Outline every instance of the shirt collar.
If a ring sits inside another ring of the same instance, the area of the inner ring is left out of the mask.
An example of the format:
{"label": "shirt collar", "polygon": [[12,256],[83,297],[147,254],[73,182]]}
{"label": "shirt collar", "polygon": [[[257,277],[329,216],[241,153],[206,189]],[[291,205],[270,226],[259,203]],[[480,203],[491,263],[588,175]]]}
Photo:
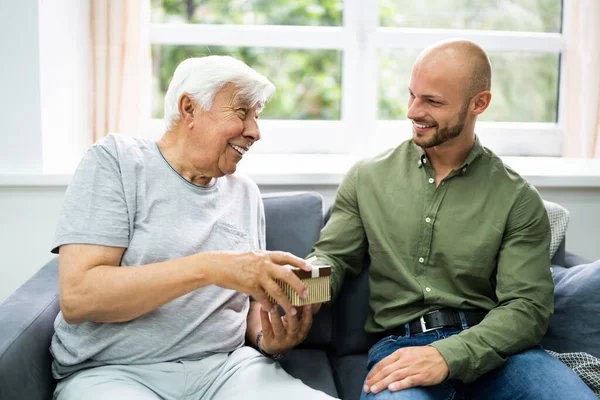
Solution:
{"label": "shirt collar", "polygon": [[479,157],[483,152],[483,146],[482,146],[478,136],[476,134],[475,136],[475,143],[468,156],[463,164],[460,168],[461,173],[463,176],[467,173],[468,169],[467,167]]}
{"label": "shirt collar", "polygon": [[424,149],[417,145],[412,141],[413,146],[416,151],[417,157],[415,162],[418,163],[418,167],[420,168],[425,164],[429,162],[425,152]]}
{"label": "shirt collar", "polygon": [[[461,175],[465,175],[468,170],[468,166],[474,161],[481,155],[483,151],[483,147],[477,135],[475,135],[475,143],[465,161],[456,171],[460,171]],[[417,151],[417,159],[418,167],[420,168],[428,163],[429,163],[426,153],[424,149],[417,145],[413,141],[413,145]]]}

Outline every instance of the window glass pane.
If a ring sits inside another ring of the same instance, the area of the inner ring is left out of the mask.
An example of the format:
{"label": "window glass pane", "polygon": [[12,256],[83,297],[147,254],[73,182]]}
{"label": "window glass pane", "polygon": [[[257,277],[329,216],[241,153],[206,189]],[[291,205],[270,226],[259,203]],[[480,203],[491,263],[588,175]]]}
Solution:
{"label": "window glass pane", "polygon": [[341,53],[336,50],[294,50],[251,47],[188,46],[170,45],[154,45],[152,49],[153,69],[153,118],[163,118],[163,100],[169,83],[175,69],[180,62],[187,58],[211,55],[230,55],[242,60],[257,71],[270,79],[277,89],[261,114],[261,118],[272,119],[299,119],[338,120],[340,116],[341,90]]}
{"label": "window glass pane", "polygon": [[[488,54],[492,65],[492,100],[488,109],[478,117],[478,121],[515,122],[557,122],[559,55],[545,55],[501,52]],[[380,71],[379,78],[379,119],[406,119],[408,96],[408,86],[412,64],[420,51],[380,49],[379,54]]]}
{"label": "window glass pane", "polygon": [[342,10],[343,0],[151,0],[151,18],[153,23],[190,23],[213,24],[243,24],[278,25],[340,26],[342,22]]}
{"label": "window glass pane", "polygon": [[511,31],[560,32],[562,15],[562,0],[425,0],[413,1],[379,0],[380,8],[380,25],[386,27],[403,27],[449,29],[500,30]]}

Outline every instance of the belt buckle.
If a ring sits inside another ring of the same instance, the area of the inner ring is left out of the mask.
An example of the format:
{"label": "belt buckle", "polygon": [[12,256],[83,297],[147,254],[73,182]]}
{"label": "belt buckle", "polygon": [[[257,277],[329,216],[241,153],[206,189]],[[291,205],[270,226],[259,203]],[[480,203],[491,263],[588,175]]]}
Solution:
{"label": "belt buckle", "polygon": [[435,310],[424,314],[420,317],[419,318],[420,324],[422,331],[421,333],[423,333],[439,329],[442,327],[440,326],[429,328],[427,328],[426,323],[424,318],[425,316],[439,311],[440,310]]}

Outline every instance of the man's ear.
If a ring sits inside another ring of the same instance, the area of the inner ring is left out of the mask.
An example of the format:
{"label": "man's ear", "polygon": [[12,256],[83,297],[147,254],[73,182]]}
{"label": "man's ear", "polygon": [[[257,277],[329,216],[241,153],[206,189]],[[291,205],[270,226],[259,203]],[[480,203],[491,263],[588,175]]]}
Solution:
{"label": "man's ear", "polygon": [[194,117],[194,113],[195,105],[193,101],[187,93],[184,93],[179,97],[178,108],[181,120],[186,127],[187,125],[190,129],[193,127]]}
{"label": "man's ear", "polygon": [[478,115],[484,112],[488,107],[491,101],[491,96],[492,96],[490,91],[483,91],[474,96],[473,100],[473,114]]}

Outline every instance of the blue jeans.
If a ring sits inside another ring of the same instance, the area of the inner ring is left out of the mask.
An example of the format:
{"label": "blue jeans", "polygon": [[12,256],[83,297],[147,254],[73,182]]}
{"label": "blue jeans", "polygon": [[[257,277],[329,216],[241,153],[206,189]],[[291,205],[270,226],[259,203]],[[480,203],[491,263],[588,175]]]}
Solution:
{"label": "blue jeans", "polygon": [[[488,400],[505,399],[515,400],[524,399],[538,400],[565,399],[597,399],[592,390],[568,367],[547,353],[541,347],[537,346],[507,358],[502,366],[483,375],[477,381],[467,384],[453,379],[434,386],[412,388],[395,392],[387,390],[374,394],[361,393],[361,400],[395,400],[476,399]],[[387,336],[371,347],[368,356],[367,367],[369,371],[381,360],[400,348],[411,346],[424,346],[458,333],[462,330],[453,328],[433,331],[410,336],[409,329],[406,336]]]}

